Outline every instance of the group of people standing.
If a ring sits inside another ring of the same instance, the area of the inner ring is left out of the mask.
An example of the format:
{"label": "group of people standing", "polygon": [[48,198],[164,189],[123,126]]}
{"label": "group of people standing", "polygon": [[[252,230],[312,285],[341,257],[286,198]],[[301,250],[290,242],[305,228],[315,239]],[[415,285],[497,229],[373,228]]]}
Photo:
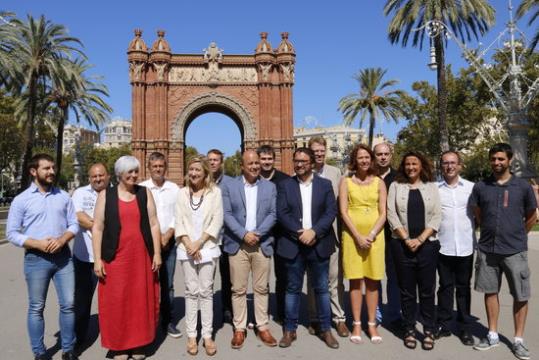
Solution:
{"label": "group of people standing", "polygon": [[[294,175],[289,176],[274,168],[276,154],[269,145],[242,153],[241,175],[233,179],[223,174],[223,153],[216,149],[188,159],[184,188],[166,179],[167,159],[162,153],[152,153],[147,160],[150,178],[139,183],[140,162],[132,156],[122,156],[113,167],[118,183],[112,187],[104,164],[94,164],[89,170],[90,184],[76,190],[72,197],[54,186],[54,161],[49,155],[36,154],[29,165],[34,182],[13,201],[8,217],[7,232],[9,241],[25,249],[24,267],[29,299],[28,330],[35,359],[46,359],[43,313],[49,283],[52,278],[59,298],[62,359],[73,360],[86,341],[93,293],[98,287],[98,309],[102,345],[117,359],[145,359],[147,345],[153,342],[159,325],[172,337],[181,337],[174,314],[174,278],[176,263],[181,266],[185,287],[185,315],[186,351],[191,355],[198,354],[198,314],[200,310],[201,337],[207,356],[218,352],[213,337],[213,305],[215,269],[220,269],[223,320],[233,322],[232,349],[242,348],[248,331],[247,289],[250,276],[254,295],[255,332],[263,345],[289,347],[297,338],[300,302],[305,274],[308,280],[309,333],[316,335],[331,349],[340,347],[332,332],[332,323],[338,335],[360,345],[364,329],[373,345],[384,342],[377,328],[382,323],[403,329],[403,343],[407,348],[416,349],[417,299],[423,331],[421,348],[432,351],[437,338],[451,335],[451,321],[455,294],[461,342],[483,351],[499,344],[497,325],[501,276],[505,272],[514,302],[515,335],[512,351],[520,359],[530,359],[523,337],[530,288],[527,255],[527,233],[536,221],[537,198],[530,184],[509,173],[512,151],[508,144],[497,144],[488,152],[493,175],[475,185],[459,176],[463,166],[459,153],[450,150],[441,155],[441,179],[436,182],[431,162],[419,152],[404,153],[397,171],[391,168],[392,153],[389,144],[379,144],[372,149],[359,143],[352,149],[347,173],[325,163],[326,143],[323,138],[312,138],[308,147],[297,148],[293,153]],[[470,289],[475,250],[475,289],[485,293],[489,333],[476,345],[471,334]],[[269,281],[273,256],[276,300],[275,321],[282,325],[283,335],[278,342],[269,329]],[[351,333],[346,324],[343,277],[350,281]],[[386,304],[381,301],[381,279],[387,277]],[[367,326],[361,325],[363,297],[367,308]],[[477,224],[482,232],[478,243],[474,237]],[[67,243],[74,238],[73,257]],[[436,271],[440,280],[436,297]]]}

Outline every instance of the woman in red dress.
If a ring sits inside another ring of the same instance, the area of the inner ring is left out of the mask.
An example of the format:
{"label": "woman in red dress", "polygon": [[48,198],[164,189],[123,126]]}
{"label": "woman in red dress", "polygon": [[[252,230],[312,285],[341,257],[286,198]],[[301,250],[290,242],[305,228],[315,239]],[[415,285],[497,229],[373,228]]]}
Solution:
{"label": "woman in red dress", "polygon": [[98,312],[102,346],[111,350],[116,360],[127,360],[129,356],[136,360],[145,358],[144,347],[155,339],[159,308],[159,285],[157,273],[161,264],[160,245],[160,229],[151,192],[144,187],[136,186],[140,164],[137,159],[131,156],[122,156],[115,164],[115,173],[119,181],[118,185],[100,193],[96,203],[92,233],[94,253],[94,270],[99,279],[98,292]]}

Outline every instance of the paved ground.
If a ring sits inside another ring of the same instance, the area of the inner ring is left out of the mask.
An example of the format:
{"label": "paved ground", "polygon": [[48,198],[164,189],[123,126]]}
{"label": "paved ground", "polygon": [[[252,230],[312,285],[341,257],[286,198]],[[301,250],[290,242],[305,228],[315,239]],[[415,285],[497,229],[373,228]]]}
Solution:
{"label": "paved ground", "polygon": [[[513,358],[509,348],[513,332],[511,312],[512,301],[508,292],[506,284],[503,285],[501,297],[500,333],[507,338],[502,338],[504,343],[500,347],[484,352],[475,351],[469,347],[462,346],[455,336],[438,341],[433,352],[422,351],[419,346],[416,350],[409,350],[404,347],[400,338],[383,328],[380,330],[384,340],[379,346],[366,342],[361,345],[354,345],[346,339],[339,339],[341,347],[337,350],[328,349],[321,341],[307,334],[305,316],[298,330],[298,339],[289,349],[269,348],[262,345],[255,337],[253,332],[249,331],[245,346],[240,351],[231,349],[229,344],[233,330],[229,324],[220,325],[220,318],[216,316],[216,339],[218,350],[216,358],[241,360],[255,357],[259,360],[270,359],[345,359],[353,357],[368,359],[387,359],[408,358],[433,360],[438,359],[485,359],[492,360]],[[31,359],[32,355],[29,346],[26,330],[26,315],[27,303],[25,283],[22,268],[23,251],[9,244],[0,245],[0,287],[2,291],[0,298],[0,359]],[[61,353],[58,341],[58,310],[55,292],[51,286],[45,314],[46,322],[45,342],[54,359],[60,359]],[[185,350],[185,338],[175,339],[159,334],[156,343],[151,347],[152,359],[175,359],[189,357]],[[531,299],[528,319],[526,337],[532,355],[539,356],[539,313],[537,300]],[[535,294],[539,291],[539,252],[539,233],[531,236],[529,256],[532,273],[532,287]],[[81,355],[81,359],[104,359],[107,353],[102,347],[96,330],[97,316],[93,315],[93,338],[87,350]],[[482,295],[473,292],[472,303],[472,313],[479,318],[474,330],[475,337],[484,334],[486,321],[483,306]],[[184,331],[183,310],[184,304],[183,297],[182,272],[176,274],[176,303],[178,310],[179,327]],[[281,334],[279,326],[272,321],[270,325],[272,331],[278,339]],[[220,294],[218,278],[216,283],[216,300]],[[202,345],[198,357],[206,357]],[[220,304],[216,301],[215,308],[219,309]]]}

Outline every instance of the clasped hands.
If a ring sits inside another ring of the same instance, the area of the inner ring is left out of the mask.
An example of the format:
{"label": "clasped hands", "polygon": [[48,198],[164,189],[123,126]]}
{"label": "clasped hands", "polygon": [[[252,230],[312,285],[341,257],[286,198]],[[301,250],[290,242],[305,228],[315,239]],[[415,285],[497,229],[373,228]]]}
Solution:
{"label": "clasped hands", "polygon": [[45,253],[56,253],[60,251],[66,243],[66,240],[65,240],[61,238],[47,237],[39,242],[40,246],[39,245],[39,250]]}
{"label": "clasped hands", "polygon": [[193,258],[195,260],[201,260],[202,256],[200,252],[200,251],[202,247],[202,240],[200,239],[195,241],[191,241],[189,237],[185,236],[183,239],[183,241],[187,254]]}
{"label": "clasped hands", "polygon": [[410,239],[404,240],[405,244],[411,252],[416,252],[423,243],[419,239],[415,238]]}
{"label": "clasped hands", "polygon": [[312,246],[315,244],[316,240],[316,234],[314,230],[312,229],[301,229],[299,230],[298,231],[298,240],[303,244],[307,246]]}
{"label": "clasped hands", "polygon": [[359,234],[354,238],[356,245],[361,249],[369,249],[374,241],[374,237],[373,236],[369,234],[370,235],[364,236]]}

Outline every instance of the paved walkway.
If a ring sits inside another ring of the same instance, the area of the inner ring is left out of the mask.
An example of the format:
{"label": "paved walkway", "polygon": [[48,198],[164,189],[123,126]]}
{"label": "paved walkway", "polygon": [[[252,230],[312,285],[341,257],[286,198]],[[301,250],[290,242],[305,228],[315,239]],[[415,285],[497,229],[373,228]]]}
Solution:
{"label": "paved walkway", "polygon": [[[289,349],[269,348],[262,345],[250,330],[245,345],[240,351],[230,349],[232,330],[230,324],[220,325],[220,319],[216,314],[216,338],[218,352],[215,358],[240,360],[257,358],[257,360],[274,359],[350,359],[354,358],[371,359],[401,359],[411,358],[415,360],[428,359],[484,359],[493,360],[513,358],[509,347],[513,331],[511,312],[512,301],[505,282],[501,294],[500,332],[504,337],[502,346],[482,353],[461,345],[457,337],[445,338],[437,342],[433,352],[422,351],[419,346],[416,350],[409,350],[404,347],[400,338],[383,328],[380,331],[384,341],[381,345],[374,345],[367,341],[361,345],[354,345],[346,339],[339,339],[341,347],[337,350],[331,350],[315,337],[307,334],[304,307],[302,323],[298,330],[298,339]],[[25,282],[22,268],[23,250],[8,244],[0,245],[0,287],[2,291],[0,298],[0,359],[32,359],[26,328],[26,315],[27,303]],[[45,312],[46,323],[45,342],[54,359],[60,359],[61,355],[58,339],[58,309],[55,291],[51,286]],[[159,334],[156,343],[151,349],[152,354],[150,358],[164,360],[190,357],[185,350],[185,338],[175,339]],[[532,298],[527,324],[526,337],[533,358],[539,356],[539,303]],[[534,234],[530,240],[529,258],[532,272],[532,290],[535,295],[539,289],[539,234]],[[478,322],[473,331],[476,337],[484,334],[486,321],[482,297],[479,293],[473,292],[472,299],[472,313],[478,317]],[[100,341],[96,330],[97,316],[92,317],[92,328],[93,340],[89,348],[81,355],[81,359],[104,359],[107,353],[100,345]],[[177,318],[180,319],[179,326],[184,333],[184,307],[182,273],[178,271],[175,278],[176,292]],[[270,328],[277,339],[282,335],[279,326],[271,321]],[[216,301],[215,308],[219,309],[219,288],[220,280],[216,279]],[[198,357],[207,357],[201,345]]]}

